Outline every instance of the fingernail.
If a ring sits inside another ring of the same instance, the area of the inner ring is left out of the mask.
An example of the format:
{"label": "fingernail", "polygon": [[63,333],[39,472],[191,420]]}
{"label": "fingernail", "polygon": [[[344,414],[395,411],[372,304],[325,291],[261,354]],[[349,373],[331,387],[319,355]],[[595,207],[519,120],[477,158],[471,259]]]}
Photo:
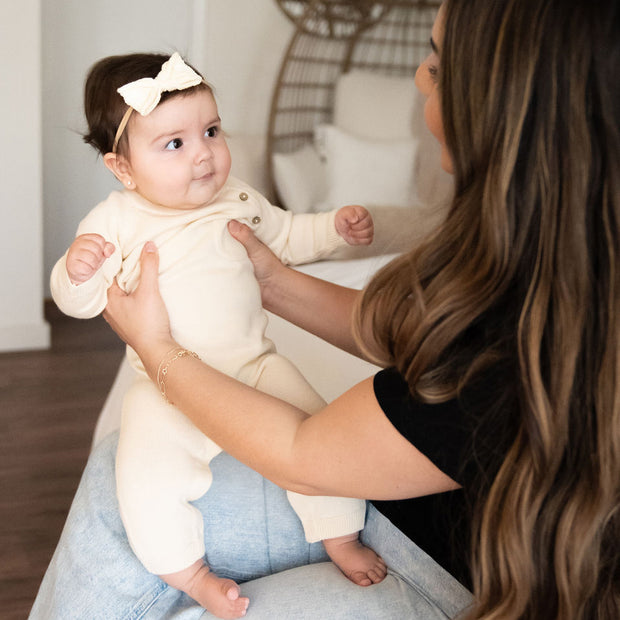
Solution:
{"label": "fingernail", "polygon": [[157,250],[155,243],[151,241],[147,241],[144,246],[144,251],[148,253],[155,253]]}
{"label": "fingernail", "polygon": [[228,222],[229,230],[232,232],[237,232],[239,231],[241,226],[239,222],[236,220],[232,220]]}

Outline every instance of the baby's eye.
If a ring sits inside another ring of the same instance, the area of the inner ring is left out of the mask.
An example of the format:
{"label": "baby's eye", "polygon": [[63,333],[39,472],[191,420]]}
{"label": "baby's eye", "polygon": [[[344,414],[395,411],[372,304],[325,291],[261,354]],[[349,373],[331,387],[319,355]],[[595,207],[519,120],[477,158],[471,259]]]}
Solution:
{"label": "baby's eye", "polygon": [[219,132],[219,128],[217,126],[213,126],[213,127],[208,128],[205,133],[205,137],[206,136],[210,138],[213,138],[217,136]]}
{"label": "baby's eye", "polygon": [[165,150],[177,150],[181,148],[183,144],[183,140],[179,138],[175,138],[165,145]]}
{"label": "baby's eye", "polygon": [[428,70],[430,77],[433,82],[438,82],[439,76],[439,70],[437,66],[429,64],[428,66]]}

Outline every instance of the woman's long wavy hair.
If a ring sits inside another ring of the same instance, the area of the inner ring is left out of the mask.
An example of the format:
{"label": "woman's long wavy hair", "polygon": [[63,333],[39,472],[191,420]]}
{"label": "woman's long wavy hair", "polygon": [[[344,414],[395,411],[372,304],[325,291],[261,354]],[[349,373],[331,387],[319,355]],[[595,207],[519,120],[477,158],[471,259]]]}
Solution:
{"label": "woman's long wavy hair", "polygon": [[[358,333],[373,334],[368,350],[381,351],[380,360],[397,366],[406,377],[413,393],[430,402],[451,398],[476,375],[501,363],[515,370],[515,405],[504,412],[518,417],[507,447],[475,509],[471,556],[475,601],[468,618],[620,619],[620,2],[612,0],[446,0],[439,83],[446,141],[454,167],[455,197],[446,222],[425,244],[387,266],[368,286],[357,310]],[[510,432],[499,424],[497,436]]]}

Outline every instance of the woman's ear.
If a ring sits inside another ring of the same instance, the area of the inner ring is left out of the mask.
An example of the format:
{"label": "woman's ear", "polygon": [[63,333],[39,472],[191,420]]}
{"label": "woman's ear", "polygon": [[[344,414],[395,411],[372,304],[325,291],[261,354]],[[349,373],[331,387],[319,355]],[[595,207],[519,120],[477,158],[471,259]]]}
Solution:
{"label": "woman's ear", "polygon": [[122,155],[118,153],[108,152],[103,157],[103,161],[106,166],[124,186],[130,189],[134,187],[134,183],[131,177],[131,168],[127,159]]}

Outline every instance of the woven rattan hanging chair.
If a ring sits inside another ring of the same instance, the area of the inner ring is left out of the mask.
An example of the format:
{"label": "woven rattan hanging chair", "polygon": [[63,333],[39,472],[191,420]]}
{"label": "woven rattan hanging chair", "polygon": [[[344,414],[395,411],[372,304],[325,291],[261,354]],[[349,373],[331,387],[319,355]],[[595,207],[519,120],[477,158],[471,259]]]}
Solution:
{"label": "woven rattan hanging chair", "polygon": [[280,7],[295,25],[295,30],[283,59],[272,99],[267,140],[269,176],[273,183],[272,154],[292,152],[312,142],[315,125],[332,121],[335,83],[340,75],[354,69],[372,71],[392,76],[410,76],[412,80],[418,66],[428,53],[431,28],[440,0],[387,0],[376,2],[365,0],[277,0]]}

